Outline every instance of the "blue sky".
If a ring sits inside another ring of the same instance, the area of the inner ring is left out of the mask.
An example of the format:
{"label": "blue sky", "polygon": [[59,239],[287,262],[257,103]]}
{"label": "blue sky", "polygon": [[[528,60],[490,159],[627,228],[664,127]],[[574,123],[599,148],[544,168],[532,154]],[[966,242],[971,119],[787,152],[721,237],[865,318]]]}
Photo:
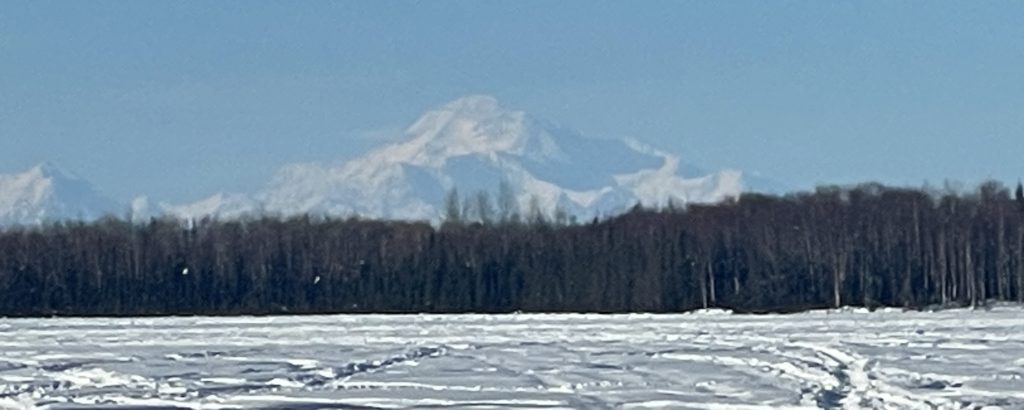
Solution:
{"label": "blue sky", "polygon": [[598,2],[594,1],[382,2],[3,2],[0,6],[0,172],[20,171],[45,160],[78,173],[118,200],[145,193],[158,200],[191,201],[221,190],[244,191],[259,188],[280,165],[301,161],[343,161],[387,140],[429,108],[466,94],[492,94],[506,105],[571,126],[594,138],[633,137],[678,153],[687,161],[709,169],[732,167],[756,172],[794,187],[872,180],[915,185],[949,179],[972,183],[989,177],[1015,183],[1024,173],[1024,2],[753,2]]}

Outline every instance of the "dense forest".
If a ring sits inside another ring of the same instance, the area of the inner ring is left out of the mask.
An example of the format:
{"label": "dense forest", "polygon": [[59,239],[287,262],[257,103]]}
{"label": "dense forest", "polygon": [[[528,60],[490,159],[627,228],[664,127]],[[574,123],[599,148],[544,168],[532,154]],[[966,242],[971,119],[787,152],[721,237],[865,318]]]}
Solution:
{"label": "dense forest", "polygon": [[887,187],[875,184],[819,188],[813,192],[780,196],[748,194],[724,203],[647,209],[638,206],[619,216],[583,221],[529,210],[521,217],[503,194],[493,209],[486,193],[462,201],[450,194],[443,224],[301,216],[189,221],[154,219],[141,223],[111,217],[94,222],[58,222],[39,227],[9,227],[0,231],[0,315],[111,315],[354,312],[510,312],[514,311],[673,312],[705,307],[720,307],[748,311],[785,311],[846,305],[921,307],[937,305],[980,305],[992,300],[1024,301],[1024,192],[989,181],[968,193]]}

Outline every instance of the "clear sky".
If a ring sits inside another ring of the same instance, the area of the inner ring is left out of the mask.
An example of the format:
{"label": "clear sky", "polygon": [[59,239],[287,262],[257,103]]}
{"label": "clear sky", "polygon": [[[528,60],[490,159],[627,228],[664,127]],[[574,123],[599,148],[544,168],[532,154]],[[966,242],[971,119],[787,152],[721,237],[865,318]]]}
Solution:
{"label": "clear sky", "polygon": [[75,172],[119,200],[145,193],[157,200],[189,201],[220,191],[256,190],[283,164],[301,161],[341,162],[391,138],[427,109],[466,94],[492,94],[506,105],[568,125],[596,138],[633,137],[678,153],[689,162],[710,169],[733,167],[761,174],[794,187],[869,180],[916,185],[949,179],[972,183],[991,177],[1014,184],[1024,171],[1024,2],[844,1],[769,2],[751,1],[600,2],[596,1],[212,2],[189,1],[47,2],[0,1],[0,173],[19,171],[45,160]]}

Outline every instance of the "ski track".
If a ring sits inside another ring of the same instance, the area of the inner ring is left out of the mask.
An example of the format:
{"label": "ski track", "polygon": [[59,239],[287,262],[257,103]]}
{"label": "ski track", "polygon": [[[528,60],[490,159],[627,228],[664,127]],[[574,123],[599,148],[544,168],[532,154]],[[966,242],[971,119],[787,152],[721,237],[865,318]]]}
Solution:
{"label": "ski track", "polygon": [[752,409],[760,408],[827,409],[939,409],[1024,408],[1024,308],[1003,304],[990,310],[923,312],[841,310],[785,315],[733,315],[719,310],[675,315],[354,315],[289,317],[69,319],[0,319],[0,409],[157,408],[375,409],[468,408],[606,409],[637,408]]}

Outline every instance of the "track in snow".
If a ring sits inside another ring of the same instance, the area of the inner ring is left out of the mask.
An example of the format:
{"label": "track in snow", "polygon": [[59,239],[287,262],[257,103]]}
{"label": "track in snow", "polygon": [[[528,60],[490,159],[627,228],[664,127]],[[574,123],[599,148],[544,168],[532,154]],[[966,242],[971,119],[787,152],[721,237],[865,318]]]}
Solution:
{"label": "track in snow", "polygon": [[989,311],[898,312],[824,311],[790,315],[734,315],[711,312],[676,315],[354,315],[251,318],[0,319],[0,408],[200,408],[589,408],[881,408],[1024,408],[1024,308],[1005,305]]}

